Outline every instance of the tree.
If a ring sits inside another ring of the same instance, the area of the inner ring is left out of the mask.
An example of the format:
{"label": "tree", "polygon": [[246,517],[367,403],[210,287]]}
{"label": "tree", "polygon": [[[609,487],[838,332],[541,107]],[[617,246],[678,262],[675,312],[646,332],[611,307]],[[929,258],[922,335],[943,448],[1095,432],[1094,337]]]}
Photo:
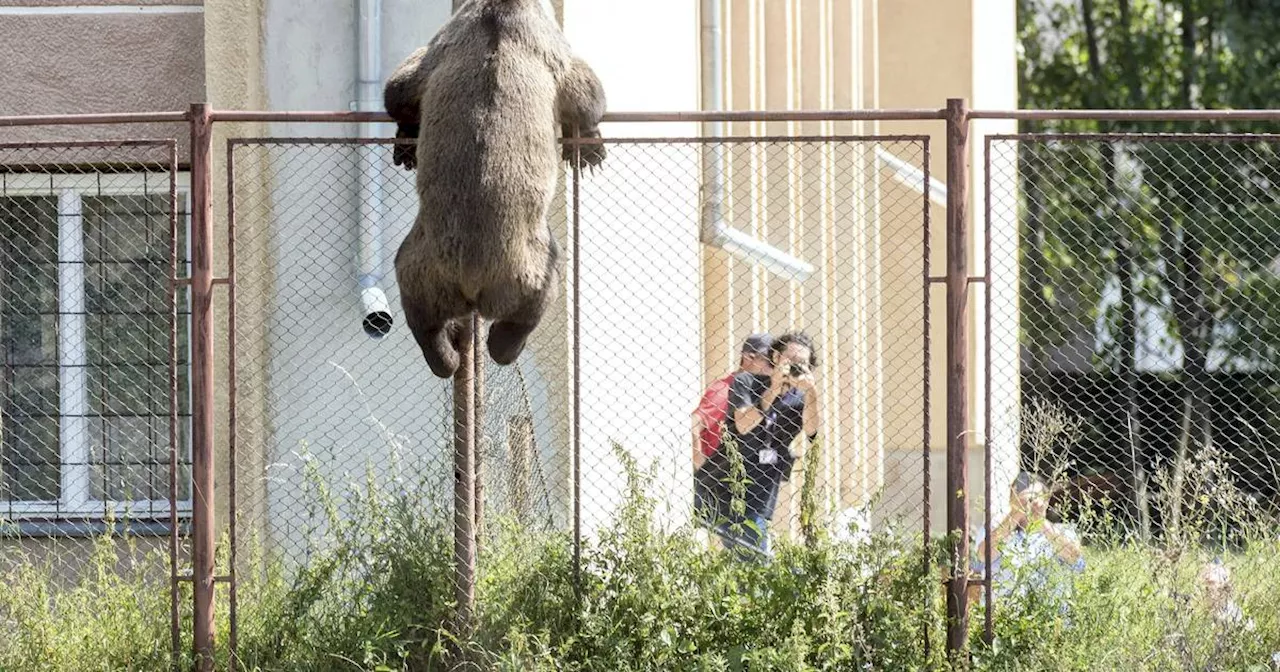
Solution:
{"label": "tree", "polygon": [[[1213,441],[1208,382],[1212,355],[1219,354],[1225,366],[1274,366],[1280,343],[1280,288],[1268,263],[1280,256],[1280,205],[1272,194],[1275,146],[1268,142],[1134,142],[1109,138],[1088,143],[1036,142],[1020,146],[1025,207],[1023,257],[1023,331],[1034,369],[1047,367],[1046,349],[1070,344],[1071,333],[1089,333],[1095,369],[1118,378],[1129,437],[1128,465],[1140,533],[1145,536],[1151,527],[1147,501],[1148,453],[1139,419],[1136,379],[1142,342],[1139,325],[1144,310],[1157,313],[1171,352],[1178,353],[1184,392],[1181,429],[1174,453],[1173,499],[1177,502],[1189,450]],[[1019,0],[1021,106],[1031,108],[1239,108],[1271,106],[1280,90],[1280,50],[1273,38],[1280,23],[1280,3],[1275,0]],[[1197,130],[1194,126],[1076,121],[1024,126],[1024,131],[1091,132]],[[1166,524],[1178,525],[1176,506]],[[1220,123],[1213,130],[1234,130]]]}

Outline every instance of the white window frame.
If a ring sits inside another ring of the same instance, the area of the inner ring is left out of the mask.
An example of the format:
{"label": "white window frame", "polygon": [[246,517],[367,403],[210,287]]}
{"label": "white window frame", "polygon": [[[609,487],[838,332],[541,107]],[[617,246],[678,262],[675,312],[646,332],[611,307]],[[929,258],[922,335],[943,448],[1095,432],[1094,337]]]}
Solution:
{"label": "white window frame", "polygon": [[[0,500],[0,514],[12,516],[12,523],[33,519],[60,521],[79,520],[102,520],[109,512],[135,520],[167,520],[170,516],[168,497],[152,500],[105,500],[92,498],[87,368],[86,293],[84,259],[84,224],[81,216],[84,196],[139,196],[165,193],[156,186],[169,183],[169,172],[50,174],[45,173],[0,175],[0,201],[7,197],[58,196],[58,248],[57,269],[58,323],[60,500]],[[181,171],[173,173],[177,198],[185,204],[186,235],[185,276],[190,275],[190,175]],[[185,520],[191,516],[191,497],[175,500],[176,513]],[[185,335],[190,353],[190,294],[186,299]],[[191,436],[192,420],[185,419],[187,437]],[[187,491],[194,492],[188,475]],[[188,385],[188,409],[191,393]]]}

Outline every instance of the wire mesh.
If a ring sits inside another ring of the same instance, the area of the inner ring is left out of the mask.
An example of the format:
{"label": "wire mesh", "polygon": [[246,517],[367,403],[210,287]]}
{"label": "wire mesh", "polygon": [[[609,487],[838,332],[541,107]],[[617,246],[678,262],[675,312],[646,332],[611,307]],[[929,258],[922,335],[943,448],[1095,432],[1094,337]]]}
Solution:
{"label": "wire mesh", "polygon": [[[1020,385],[991,385],[992,430],[1016,434],[1020,458],[1004,464],[993,484],[993,528],[1008,521],[1010,483],[1018,467],[1044,479],[1053,493],[1050,519],[1062,529],[1073,531],[1091,562],[1106,563],[1120,541],[1137,541],[1168,550],[1163,562],[1197,564],[1167,589],[1175,596],[1213,587],[1217,576],[1234,568],[1247,607],[1249,577],[1265,569],[1249,544],[1275,540],[1280,476],[1275,456],[1278,434],[1276,352],[1280,278],[1280,203],[1275,192],[1277,136],[1214,134],[1028,134],[988,139],[990,262],[993,268],[991,358],[1020,376]],[[1179,624],[1185,613],[1169,613]]]}
{"label": "wire mesh", "polygon": [[186,264],[186,194],[176,171],[175,142],[168,140],[99,142],[0,144],[0,549],[0,572],[20,565],[42,567],[69,586],[93,568],[95,538],[105,534],[135,542],[119,546],[121,572],[140,572],[153,578],[169,577],[172,550],[183,563],[181,545],[168,546],[173,521],[184,536],[191,503],[185,290],[173,288],[170,277]]}
{"label": "wire mesh", "polygon": [[[520,559],[517,549],[548,534],[570,545],[576,511],[584,545],[615,525],[628,496],[626,462],[652,474],[646,485],[667,529],[693,525],[692,419],[705,387],[737,369],[741,340],[754,332],[804,331],[813,336],[820,412],[810,460],[797,459],[781,495],[770,534],[795,541],[806,524],[851,533],[860,521],[897,521],[918,532],[922,513],[923,235],[926,201],[911,179],[924,183],[925,136],[720,141],[713,147],[724,155],[723,222],[703,219],[701,158],[709,143],[659,139],[610,142],[608,167],[579,175],[575,242],[572,173],[564,171],[548,223],[567,256],[556,301],[514,366],[495,366],[481,342],[477,448],[481,499],[479,577]],[[264,139],[235,141],[231,148],[235,226],[238,523],[243,543],[261,543],[300,570],[341,549],[360,549],[372,561],[413,541],[431,544],[437,558],[451,562],[450,548],[454,436],[451,382],[432,377],[401,319],[391,259],[418,211],[413,175],[391,165],[389,143],[358,140]],[[382,240],[379,274],[395,321],[385,339],[372,338],[362,330],[360,240]],[[803,282],[766,270],[759,246],[733,256],[709,230],[728,227],[814,267]],[[364,524],[398,505],[410,513],[391,529]],[[381,190],[381,214],[374,223],[360,213],[371,189]],[[452,580],[453,567],[440,565],[440,576]],[[919,167],[904,183],[902,165]]]}
{"label": "wire mesh", "polygon": [[[582,530],[586,539],[614,524],[627,491],[626,462],[644,472],[661,521],[670,529],[703,519],[694,513],[695,481],[705,479],[717,504],[711,522],[743,522],[728,514],[730,455],[743,457],[745,513],[772,538],[798,541],[807,524],[848,535],[850,524],[898,520],[918,531],[922,502],[922,238],[925,205],[920,192],[895,182],[882,157],[886,154],[923,171],[925,139],[826,138],[725,141],[713,143],[666,141],[610,143],[607,170],[584,174],[581,189],[581,372]],[[759,432],[738,426],[734,408],[700,419],[694,415],[708,386],[732,388],[720,404],[760,404],[766,370],[759,359],[741,360],[744,338],[762,332],[779,338],[790,331],[809,335],[816,413],[806,428],[799,394],[787,395]],[[697,425],[729,432],[720,450],[708,445],[694,468]],[[701,183],[704,153],[723,157],[718,189]],[[740,535],[710,532],[720,543],[737,544]]]}
{"label": "wire mesh", "polygon": [[[395,250],[412,225],[418,206],[413,174],[391,164],[391,144],[375,141],[262,139],[232,144],[236,261],[236,372],[238,393],[236,426],[237,520],[242,557],[282,559],[294,576],[350,552],[365,560],[341,564],[347,574],[334,580],[333,605],[357,602],[372,591],[365,578],[379,576],[375,563],[428,564],[421,594],[423,612],[440,613],[453,597],[452,524],[455,433],[452,382],[433,377],[403,321],[393,269]],[[523,533],[569,529],[568,410],[562,380],[549,382],[534,361],[558,347],[564,365],[564,305],[552,325],[535,336],[521,361],[499,368],[483,355],[478,402],[477,462],[482,494],[481,565],[500,562],[498,536],[509,538],[516,524]],[[379,278],[393,321],[384,339],[366,333],[360,273]],[[364,241],[381,241],[382,251],[374,266],[360,267],[362,225],[377,227]],[[360,210],[373,184],[380,193],[378,214]],[[562,207],[551,223],[563,235],[567,221]]]}
{"label": "wire mesh", "polygon": [[[940,397],[941,321],[941,254],[929,259],[929,145],[926,136],[610,139],[607,163],[595,171],[562,172],[549,224],[567,258],[556,301],[516,365],[499,367],[477,348],[478,607],[483,617],[491,577],[527,561],[568,576],[571,547],[590,548],[634,512],[633,485],[642,485],[660,528],[693,531],[712,546],[758,546],[768,554],[822,531],[847,538],[890,524],[918,532],[945,461],[929,463],[930,399]],[[1113,542],[1133,539],[1194,552],[1167,562],[1194,562],[1168,575],[1202,582],[1214,596],[1233,575],[1246,615],[1253,607],[1247,583],[1269,567],[1250,541],[1275,538],[1280,495],[1277,357],[1280,353],[1280,247],[1274,135],[993,135],[985,145],[985,223],[973,317],[975,361],[973,427],[991,461],[992,527],[1005,522],[1019,469],[1046,479],[1053,495],[1049,520],[1084,542],[1086,558],[1125,558]],[[430,622],[453,609],[453,384],[431,376],[401,319],[391,260],[419,208],[412,174],[392,166],[389,140],[263,138],[230,142],[227,190],[235,313],[229,335],[231,384],[220,364],[215,385],[234,399],[231,440],[217,437],[216,460],[238,478],[233,509],[239,561],[230,580],[252,587],[256,570],[282,558],[292,577],[327,587],[317,595],[338,613],[388,587]],[[161,545],[170,520],[169,479],[181,528],[190,509],[186,189],[170,141],[0,145],[0,543],[5,559],[44,561],[70,580],[83,566],[90,537],[109,528]],[[816,441],[808,442],[797,396],[785,397],[767,418],[764,434],[700,432],[699,420],[737,428],[735,408],[699,415],[704,400],[759,405],[764,381],[737,375],[748,335],[795,332],[812,336]],[[722,519],[724,491],[699,479],[734,468],[767,481],[753,509],[771,541],[709,523],[695,506],[701,496]],[[392,323],[380,325],[361,298],[371,276],[385,293]],[[981,499],[972,498],[971,533],[986,538]],[[534,558],[522,552],[548,539],[557,551]]]}

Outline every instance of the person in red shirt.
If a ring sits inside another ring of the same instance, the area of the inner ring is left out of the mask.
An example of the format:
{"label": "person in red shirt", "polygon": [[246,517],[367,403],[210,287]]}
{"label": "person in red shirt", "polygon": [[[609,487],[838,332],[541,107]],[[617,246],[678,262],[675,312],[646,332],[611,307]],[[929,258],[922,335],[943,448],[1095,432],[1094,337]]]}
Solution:
{"label": "person in red shirt", "polygon": [[696,409],[691,413],[692,427],[692,460],[694,468],[694,486],[695,508],[701,521],[709,522],[707,515],[715,510],[714,502],[708,500],[712,492],[707,481],[709,477],[702,469],[708,458],[718,450],[721,442],[721,433],[729,412],[729,392],[735,376],[743,372],[764,376],[770,375],[773,369],[770,359],[770,349],[774,340],[768,333],[757,333],[748,337],[742,345],[738,369],[712,382],[705,390]]}

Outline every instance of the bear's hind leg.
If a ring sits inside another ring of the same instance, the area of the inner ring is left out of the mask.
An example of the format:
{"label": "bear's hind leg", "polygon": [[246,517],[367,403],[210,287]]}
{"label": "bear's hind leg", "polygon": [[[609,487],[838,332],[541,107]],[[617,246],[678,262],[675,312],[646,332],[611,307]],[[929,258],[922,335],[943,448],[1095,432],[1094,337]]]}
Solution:
{"label": "bear's hind leg", "polygon": [[406,322],[422,352],[425,360],[434,375],[441,378],[449,378],[453,376],[459,365],[460,338],[463,325],[461,321],[469,317],[449,317],[430,307],[404,302]]}
{"label": "bear's hind leg", "polygon": [[552,239],[547,260],[547,269],[542,288],[492,288],[481,299],[482,314],[485,308],[500,308],[487,315],[494,315],[494,321],[489,330],[487,344],[490,356],[496,364],[505,365],[513,363],[523,351],[529,336],[537,327],[550,303],[556,298],[559,279],[559,247]]}
{"label": "bear's hind leg", "polygon": [[489,329],[487,344],[490,356],[498,365],[509,365],[517,359],[525,347],[529,335],[536,329],[550,300],[549,291],[524,292],[518,298],[513,311],[493,322]]}
{"label": "bear's hind leg", "polygon": [[529,335],[537,328],[538,320],[531,321],[518,318],[514,319],[497,321],[490,328],[487,343],[490,356],[494,362],[500,365],[508,365],[514,362],[523,351]]}

